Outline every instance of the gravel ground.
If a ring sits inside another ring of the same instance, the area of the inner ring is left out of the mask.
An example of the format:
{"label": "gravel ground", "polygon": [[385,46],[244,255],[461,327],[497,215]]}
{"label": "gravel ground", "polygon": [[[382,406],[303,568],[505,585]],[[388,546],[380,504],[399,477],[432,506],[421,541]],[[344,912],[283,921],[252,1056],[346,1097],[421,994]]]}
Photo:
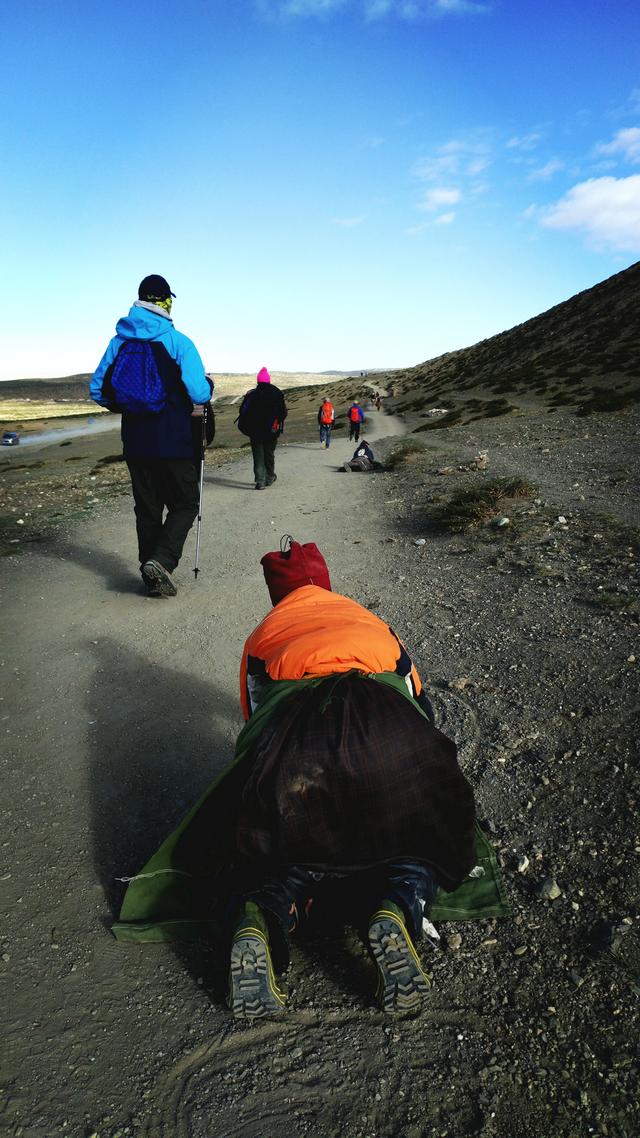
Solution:
{"label": "gravel ground", "polygon": [[[423,454],[387,473],[355,476],[336,472],[352,448],[341,438],[326,452],[314,445],[282,446],[277,454],[278,483],[255,500],[248,460],[211,471],[207,476],[200,579],[193,582],[190,537],[173,602],[144,599],[136,575],[133,521],[128,497],[96,502],[82,524],[3,558],[4,884],[7,896],[0,962],[5,986],[5,1105],[0,1117],[2,1135],[161,1138],[330,1138],[582,1138],[590,1134],[627,1138],[637,1135],[640,937],[637,811],[638,610],[637,413],[583,417],[532,413],[430,434]],[[211,947],[119,946],[108,932],[120,895],[116,878],[135,872],[229,757],[240,723],[236,674],[244,638],[268,607],[258,559],[285,531],[319,543],[329,560],[334,587],[373,608],[401,634],[431,690],[441,725],[458,743],[462,766],[475,787],[480,817],[498,852],[513,910],[512,919],[439,926],[440,945],[422,950],[435,984],[429,1005],[419,1018],[388,1018],[374,1007],[372,966],[353,932],[296,945],[286,981],[290,1009],[280,1023],[234,1024],[224,1006],[224,965]],[[533,483],[532,495],[499,505],[505,523],[452,534],[434,530],[433,511],[455,490],[477,486],[498,475],[517,475]],[[374,422],[380,437],[404,428],[382,413]],[[396,442],[390,436],[376,447],[383,457]],[[473,468],[478,452],[487,452],[486,470]]]}

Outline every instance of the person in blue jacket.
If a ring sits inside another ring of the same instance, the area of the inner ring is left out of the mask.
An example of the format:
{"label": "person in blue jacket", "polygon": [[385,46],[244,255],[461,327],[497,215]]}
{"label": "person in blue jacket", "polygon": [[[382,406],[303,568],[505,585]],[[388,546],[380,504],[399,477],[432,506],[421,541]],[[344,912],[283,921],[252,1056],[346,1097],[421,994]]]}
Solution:
{"label": "person in blue jacket", "polygon": [[[124,456],[130,473],[135,509],[141,575],[149,594],[166,597],[176,595],[177,589],[172,575],[179,562],[185,541],[198,512],[199,496],[198,464],[201,457],[202,409],[210,402],[213,384],[205,375],[203,363],[193,342],[174,328],[171,312],[173,294],[165,278],[154,273],[143,279],[138,290],[138,299],[127,314],[117,322],[116,331],[90,381],[90,397],[99,404],[122,412],[121,432]],[[115,397],[113,382],[118,354],[124,349],[123,362],[131,350],[132,342],[150,344],[151,366],[162,393],[160,410],[130,411]]]}
{"label": "person in blue jacket", "polygon": [[364,412],[358,401],[354,400],[347,412],[349,424],[349,440],[355,439],[357,443],[359,440],[361,426],[364,421]]}
{"label": "person in blue jacket", "polygon": [[343,469],[346,471],[370,471],[374,469],[375,462],[374,453],[364,437],[358,445],[351,460],[345,463]]}

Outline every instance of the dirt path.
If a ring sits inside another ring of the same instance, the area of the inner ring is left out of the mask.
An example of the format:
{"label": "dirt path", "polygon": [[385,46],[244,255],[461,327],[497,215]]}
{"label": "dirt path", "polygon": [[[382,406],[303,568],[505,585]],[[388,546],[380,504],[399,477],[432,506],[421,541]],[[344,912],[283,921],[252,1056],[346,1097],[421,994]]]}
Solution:
{"label": "dirt path", "polygon": [[[4,1115],[5,1133],[38,1136],[85,1133],[115,1134],[135,1112],[146,1113],[144,1094],[150,1095],[158,1120],[149,1134],[187,1134],[189,1130],[162,1116],[161,1103],[189,1073],[190,1047],[234,1031],[222,1006],[212,1000],[171,950],[118,947],[107,931],[115,877],[133,873],[231,755],[240,720],[236,677],[244,638],[269,607],[258,558],[286,533],[321,544],[331,567],[334,587],[357,595],[369,576],[356,540],[376,532],[371,478],[337,473],[338,464],[352,455],[353,445],[337,438],[328,452],[316,446],[280,445],[277,454],[278,484],[261,494],[254,492],[250,460],[209,472],[206,478],[199,581],[193,579],[193,533],[178,573],[179,596],[168,602],[141,596],[130,501],[103,511],[47,550],[4,560],[2,642],[5,805],[10,806],[2,870],[9,915],[4,925],[2,970],[9,987],[9,1103]],[[248,1038],[260,1056],[268,1027],[237,1036],[246,1063]],[[402,433],[402,425],[380,414],[386,434]],[[300,1012],[286,1031],[297,1035],[306,1016]],[[229,1043],[214,1062],[231,1064]],[[206,1134],[231,1134],[226,1125]]]}
{"label": "dirt path", "polygon": [[[629,1138],[635,1133],[638,964],[638,843],[631,824],[639,793],[634,765],[637,631],[637,562],[628,535],[590,511],[607,509],[624,523],[639,490],[632,462],[636,420],[604,418],[587,439],[573,417],[538,417],[438,434],[433,463],[381,476],[336,473],[354,446],[337,437],[328,452],[312,445],[278,447],[276,486],[255,494],[249,459],[207,473],[199,581],[191,573],[195,541],[190,535],[174,601],[147,600],[140,591],[130,500],[103,506],[65,538],[3,560],[2,701],[4,800],[2,961],[7,1104],[0,1116],[1,1136],[98,1138],[445,1138],[579,1138],[590,1133]],[[328,558],[334,587],[378,611],[406,642],[431,689],[442,726],[458,740],[463,766],[477,788],[479,809],[502,861],[515,911],[512,921],[441,928],[443,948],[429,960],[436,981],[429,1009],[418,1020],[390,1021],[372,1003],[372,967],[355,935],[296,947],[286,980],[290,1009],[279,1024],[236,1025],[225,1009],[221,964],[211,950],[117,945],[108,930],[119,887],[113,879],[135,872],[230,757],[240,722],[236,676],[244,638],[269,607],[258,558],[285,533],[318,543]],[[539,473],[545,482],[539,505],[517,504],[507,529],[415,542],[425,531],[431,499],[443,491],[438,466],[464,461],[484,445],[496,472]],[[372,412],[367,438],[404,432],[403,424]],[[560,897],[546,901],[539,890],[548,877],[559,881]],[[623,929],[600,943],[599,930]]]}

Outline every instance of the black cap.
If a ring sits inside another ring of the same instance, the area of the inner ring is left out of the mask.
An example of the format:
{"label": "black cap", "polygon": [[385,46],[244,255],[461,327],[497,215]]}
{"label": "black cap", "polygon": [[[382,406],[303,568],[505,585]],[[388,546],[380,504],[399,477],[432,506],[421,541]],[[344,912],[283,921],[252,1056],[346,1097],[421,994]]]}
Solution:
{"label": "black cap", "polygon": [[175,294],[171,290],[169,285],[165,278],[155,273],[144,278],[140,284],[138,290],[138,297],[140,300],[157,299],[164,299],[170,296],[175,297]]}

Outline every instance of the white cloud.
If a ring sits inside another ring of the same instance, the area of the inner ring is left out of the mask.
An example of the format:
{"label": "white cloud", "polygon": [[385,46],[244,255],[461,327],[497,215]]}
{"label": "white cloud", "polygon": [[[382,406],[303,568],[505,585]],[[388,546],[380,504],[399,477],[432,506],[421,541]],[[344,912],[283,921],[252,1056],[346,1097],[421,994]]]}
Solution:
{"label": "white cloud", "polygon": [[534,149],[537,144],[543,136],[538,132],[532,132],[521,136],[514,136],[505,143],[507,149],[528,150]]}
{"label": "white cloud", "polygon": [[469,161],[465,171],[470,177],[475,177],[486,169],[491,164],[491,160],[487,157],[481,157]]}
{"label": "white cloud", "polygon": [[631,127],[617,131],[611,142],[605,144],[601,144],[596,147],[596,154],[613,156],[620,155],[630,163],[640,163],[640,127]]}
{"label": "white cloud", "polygon": [[564,168],[564,163],[558,159],[551,159],[543,166],[533,170],[529,175],[529,180],[546,180],[550,178],[556,173]]}
{"label": "white cloud", "polygon": [[610,118],[615,119],[627,118],[630,116],[637,116],[640,112],[640,88],[637,87],[632,89],[627,99],[622,105],[614,107],[610,113]]}
{"label": "white cloud", "polygon": [[488,143],[484,141],[472,141],[453,139],[439,147],[434,155],[421,158],[415,164],[412,171],[413,175],[423,181],[439,181],[444,178],[465,175],[473,178],[486,169],[491,163]]}
{"label": "white cloud", "polygon": [[542,213],[541,222],[546,228],[574,230],[581,232],[597,247],[611,247],[617,250],[636,252],[640,250],[640,174],[618,179],[608,176],[588,180],[574,186],[557,202]]}
{"label": "white cloud", "polygon": [[458,155],[441,153],[433,157],[420,158],[415,164],[412,171],[415,177],[425,181],[436,181],[449,174],[454,174],[458,173],[460,163]]}
{"label": "white cloud", "polygon": [[491,4],[475,2],[472,0],[434,0],[433,7],[436,11],[443,13],[475,13],[473,14],[485,13],[491,9]]}
{"label": "white cloud", "polygon": [[475,15],[484,14],[492,10],[492,3],[481,0],[365,0],[365,15],[370,19],[392,16],[408,21],[452,15]]}
{"label": "white cloud", "polygon": [[440,215],[434,220],[434,224],[445,225],[451,224],[454,220],[456,215],[454,211],[450,211]]}
{"label": "white cloud", "polygon": [[279,19],[326,17],[347,8],[354,10],[366,20],[371,21],[393,18],[409,21],[452,15],[474,15],[483,14],[492,10],[494,0],[255,0],[257,11],[266,18]]}
{"label": "white cloud", "polygon": [[329,16],[345,7],[350,0],[256,0],[256,7],[261,14],[269,18],[282,19],[301,17],[318,17]]}
{"label": "white cloud", "polygon": [[392,0],[366,0],[364,8],[364,12],[366,19],[371,20],[381,19],[388,15],[393,9]]}
{"label": "white cloud", "polygon": [[461,198],[461,194],[460,190],[456,188],[436,187],[426,192],[422,201],[418,204],[417,208],[422,211],[429,212],[435,212],[439,209],[444,206],[456,204]]}

